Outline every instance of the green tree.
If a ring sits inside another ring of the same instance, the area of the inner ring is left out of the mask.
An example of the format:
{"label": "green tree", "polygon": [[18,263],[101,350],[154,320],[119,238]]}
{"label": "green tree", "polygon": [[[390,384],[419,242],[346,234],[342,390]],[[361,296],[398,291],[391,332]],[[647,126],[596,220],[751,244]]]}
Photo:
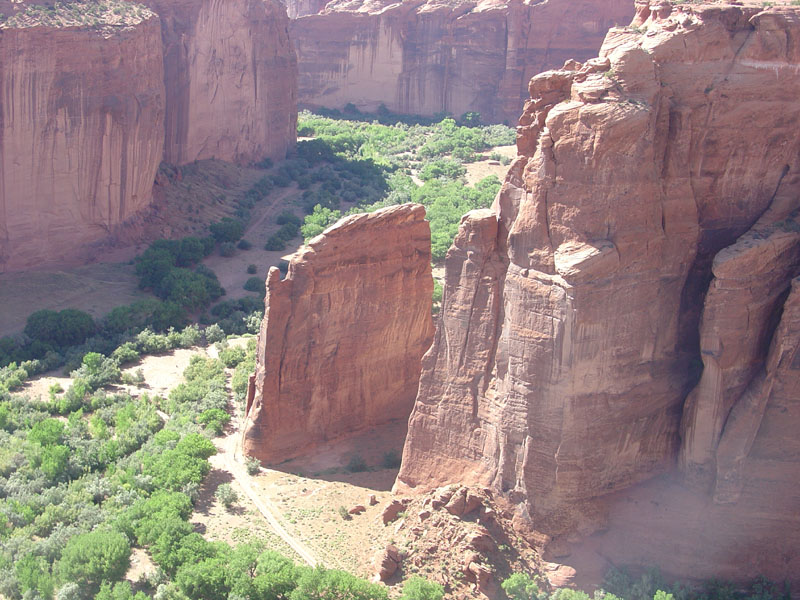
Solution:
{"label": "green tree", "polygon": [[538,584],[528,575],[524,573],[514,573],[502,582],[501,586],[508,597],[512,600],[538,600],[542,595],[546,597],[546,594],[541,594]]}
{"label": "green tree", "polygon": [[59,444],[63,438],[65,427],[64,423],[56,419],[49,418],[36,423],[29,431],[27,437],[28,441],[44,446]]}
{"label": "green tree", "polygon": [[61,445],[53,445],[43,448],[41,455],[41,463],[40,468],[43,474],[50,480],[54,480],[61,476],[66,470],[70,451],[68,447]]}
{"label": "green tree", "polygon": [[113,531],[96,530],[92,532],[76,535],[67,542],[57,566],[57,572],[61,582],[76,582],[86,586],[92,590],[97,590],[103,581],[112,581],[120,579],[125,573],[129,566],[131,549],[128,540],[123,534]]}
{"label": "green tree", "polygon": [[388,596],[385,588],[379,585],[370,583],[343,571],[335,570],[328,570],[321,567],[304,569],[296,587],[289,596],[290,600],[329,600],[333,599],[352,600],[387,600]]}
{"label": "green tree", "polygon": [[400,597],[401,600],[442,600],[444,593],[444,589],[440,584],[428,581],[427,579],[417,576],[412,576],[404,583],[402,594]]}

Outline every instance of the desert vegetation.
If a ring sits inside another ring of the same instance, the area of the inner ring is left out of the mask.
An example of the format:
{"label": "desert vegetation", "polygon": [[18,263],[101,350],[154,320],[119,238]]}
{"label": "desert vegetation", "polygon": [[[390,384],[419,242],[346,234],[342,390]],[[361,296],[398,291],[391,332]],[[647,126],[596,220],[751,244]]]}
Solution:
{"label": "desert vegetation", "polygon": [[0,15],[0,28],[21,28],[41,26],[58,28],[73,27],[107,30],[135,25],[154,16],[153,12],[143,5],[123,0],[83,0],[47,3],[20,2],[17,11],[9,15]]}
{"label": "desert vegetation", "polygon": [[[193,355],[181,381],[166,397],[133,396],[112,386],[121,380],[119,365],[136,360],[141,352],[162,351],[174,343],[196,343],[200,337],[196,326],[172,335],[139,334],[140,344],[125,342],[107,356],[87,352],[66,390],[52,387],[50,400],[39,401],[0,390],[0,595],[7,598],[82,598],[121,599],[146,597],[196,599],[239,597],[254,598],[360,598],[387,598],[385,589],[343,572],[302,566],[253,542],[234,546],[208,541],[188,523],[199,487],[210,470],[208,459],[217,451],[212,441],[229,421],[225,366],[237,366],[233,387],[238,391],[239,374],[251,369],[255,344],[239,350],[218,341],[219,359]],[[158,568],[134,587],[125,579],[133,548],[145,548]],[[216,490],[217,501],[233,510],[239,497],[227,483]]]}
{"label": "desert vegetation", "polygon": [[387,114],[368,120],[370,115],[320,116],[305,112],[299,116],[298,134],[315,138],[298,142],[297,159],[286,172],[288,176],[296,177],[303,192],[302,207],[307,214],[301,230],[306,241],[318,234],[345,214],[373,211],[386,206],[415,201],[426,206],[431,227],[433,259],[440,261],[453,241],[461,216],[470,210],[488,207],[499,189],[501,181],[493,175],[471,187],[464,184],[465,164],[475,161],[488,149],[514,143],[515,131],[502,125],[478,126],[474,116],[463,115],[460,123],[448,116],[438,121],[402,118]]}

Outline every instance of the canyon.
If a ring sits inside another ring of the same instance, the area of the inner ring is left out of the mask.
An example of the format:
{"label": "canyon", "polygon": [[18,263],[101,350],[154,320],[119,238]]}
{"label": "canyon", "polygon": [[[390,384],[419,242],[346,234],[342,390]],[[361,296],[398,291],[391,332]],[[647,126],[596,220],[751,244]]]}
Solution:
{"label": "canyon", "polygon": [[486,122],[516,122],[522,102],[527,98],[527,83],[534,74],[562,65],[568,59],[584,60],[595,56],[608,29],[617,24],[629,24],[634,12],[631,0],[549,0],[545,2],[514,0],[491,0],[447,2],[440,0],[415,0],[403,2],[335,0],[327,3],[304,0],[289,0],[285,3],[292,18],[290,33],[298,54],[299,87],[298,100],[301,106],[339,108],[351,103],[360,110],[375,111],[382,105],[394,112],[430,115],[447,112],[457,116],[467,112],[478,112]]}
{"label": "canyon", "polygon": [[154,179],[162,160],[177,166],[208,157],[244,164],[265,158],[283,159],[296,143],[296,58],[288,36],[288,17],[278,0],[244,0],[222,3],[209,0],[197,3],[149,2],[149,8],[139,4],[103,0],[94,4],[67,4],[50,9],[35,3],[0,2],[0,94],[0,272],[86,260],[95,246],[150,206]]}

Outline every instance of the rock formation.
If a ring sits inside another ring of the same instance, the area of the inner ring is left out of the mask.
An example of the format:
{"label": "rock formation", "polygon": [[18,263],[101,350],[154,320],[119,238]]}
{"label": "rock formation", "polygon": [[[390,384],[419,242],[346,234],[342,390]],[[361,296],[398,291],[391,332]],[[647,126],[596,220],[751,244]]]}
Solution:
{"label": "rock formation", "polygon": [[53,11],[46,26],[33,10],[14,9],[0,2],[0,10],[7,16],[0,26],[0,272],[73,257],[79,247],[108,235],[108,230],[149,205],[153,181],[163,153],[164,95],[159,18],[142,6],[124,5],[122,15],[115,15],[110,6],[94,27],[83,27],[65,7]]}
{"label": "rock formation", "polygon": [[[559,542],[606,527],[601,555],[657,564],[682,576],[741,578],[758,574],[799,581],[800,455],[793,432],[800,426],[800,359],[795,360],[797,291],[787,297],[790,280],[800,272],[800,226],[794,217],[800,204],[800,10],[790,7],[687,5],[678,9],[666,3],[638,5],[634,27],[610,30],[598,58],[534,76],[518,132],[519,154],[492,209],[467,214],[447,258],[443,309],[433,345],[424,358],[418,398],[412,414],[397,488],[427,490],[448,483],[488,485],[518,504],[519,520]],[[665,473],[667,478],[637,485]]]}
{"label": "rock formation", "polygon": [[167,0],[145,0],[161,16],[164,50],[164,70],[167,98],[165,160],[172,164],[182,164],[196,160],[209,158],[246,163],[264,158],[283,159],[296,142],[296,59],[288,34],[288,18],[279,0],[205,0],[198,2]]}
{"label": "rock formation", "polygon": [[289,15],[297,16],[290,29],[299,57],[299,104],[314,107],[340,107],[353,102],[358,108],[374,111],[382,104],[396,112],[432,115],[444,111],[459,115],[468,111],[478,111],[486,121],[513,123],[519,117],[519,105],[526,97],[527,83],[533,74],[559,66],[568,58],[586,59],[596,55],[608,27],[629,22],[633,14],[632,0],[550,0],[543,2],[516,0],[460,0],[452,3],[439,0],[411,0],[406,2],[334,0],[321,7],[320,2],[288,0]]}
{"label": "rock formation", "polygon": [[296,58],[288,37],[288,18],[279,0],[247,0],[188,2],[148,1],[149,7],[125,2],[61,3],[47,9],[36,3],[0,0],[0,243],[0,271],[80,260],[88,244],[104,239],[116,227],[150,205],[154,179],[161,159],[177,165],[208,157],[244,163],[268,157],[281,160],[296,142]]}
{"label": "rock formation", "polygon": [[267,280],[266,310],[259,338],[256,373],[248,397],[244,452],[265,461],[280,461],[295,456],[311,445],[395,419],[406,419],[410,413],[418,386],[421,357],[430,345],[433,332],[431,309],[433,282],[431,272],[430,231],[422,205],[407,204],[344,218],[308,243],[292,257],[286,278],[281,280],[279,269],[271,268]]}

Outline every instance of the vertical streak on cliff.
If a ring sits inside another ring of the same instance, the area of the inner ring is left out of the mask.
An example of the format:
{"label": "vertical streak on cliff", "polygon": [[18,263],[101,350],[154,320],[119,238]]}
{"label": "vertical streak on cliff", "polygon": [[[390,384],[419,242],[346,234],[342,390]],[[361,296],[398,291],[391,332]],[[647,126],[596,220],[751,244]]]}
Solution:
{"label": "vertical streak on cliff", "polygon": [[[533,3],[516,0],[501,2],[467,0],[449,4],[428,0],[394,3],[387,1],[365,5],[342,1],[329,1],[320,14],[303,15],[292,22],[291,30],[299,58],[299,100],[302,105],[340,107],[350,102],[363,109],[375,110],[381,103],[395,111],[430,115],[448,111],[456,115],[471,111],[479,112],[487,122],[515,121],[527,82],[533,74],[561,65],[568,59],[594,56],[607,29],[616,22],[627,22],[633,14],[632,1],[561,0]],[[364,67],[365,56],[371,56],[370,69]]]}
{"label": "vertical streak on cliff", "polygon": [[81,258],[88,245],[105,237],[111,227],[121,223],[149,204],[152,185],[163,151],[164,93],[159,20],[143,8],[147,16],[138,24],[101,31],[92,29],[35,27],[3,30],[0,39],[0,173],[3,177],[0,198],[1,231],[5,242],[0,245],[0,271]]}
{"label": "vertical streak on cliff", "polygon": [[165,160],[176,165],[210,157],[245,164],[265,157],[283,159],[296,142],[297,67],[295,53],[288,35],[288,18],[279,0],[238,0],[231,2],[208,1],[175,3],[164,0],[149,0],[149,4],[162,16],[162,32],[165,49],[165,79],[167,91],[167,108]]}

